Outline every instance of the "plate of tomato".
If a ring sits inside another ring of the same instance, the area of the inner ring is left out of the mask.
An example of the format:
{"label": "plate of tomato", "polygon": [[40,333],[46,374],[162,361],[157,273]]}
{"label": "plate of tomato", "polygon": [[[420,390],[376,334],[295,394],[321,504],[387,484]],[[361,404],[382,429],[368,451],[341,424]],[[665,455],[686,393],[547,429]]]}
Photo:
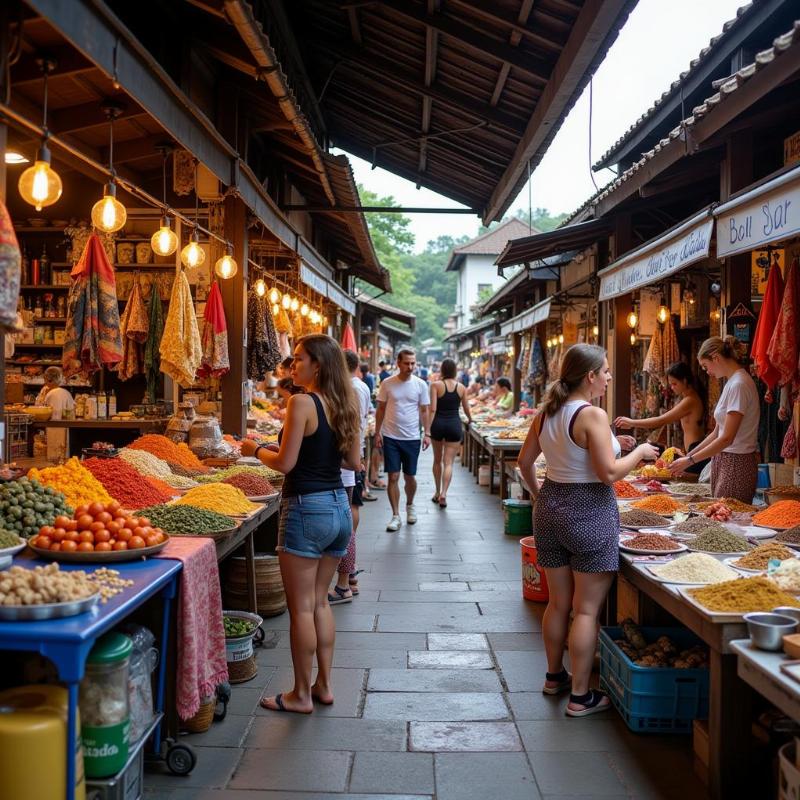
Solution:
{"label": "plate of tomato", "polygon": [[39,555],[56,561],[94,563],[117,562],[136,560],[158,552],[164,548],[169,540],[169,535],[159,528],[152,526],[149,519],[124,510],[117,501],[106,503],[96,502],[78,507],[71,518],[64,515],[56,517],[52,526],[44,526],[28,542],[31,549]]}

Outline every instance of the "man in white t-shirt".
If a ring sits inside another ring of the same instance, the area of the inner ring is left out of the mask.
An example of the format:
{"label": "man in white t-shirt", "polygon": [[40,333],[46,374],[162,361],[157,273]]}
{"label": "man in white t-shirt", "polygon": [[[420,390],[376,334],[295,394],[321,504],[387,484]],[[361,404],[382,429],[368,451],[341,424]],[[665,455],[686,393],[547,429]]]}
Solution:
{"label": "man in white t-shirt", "polygon": [[394,532],[400,529],[399,503],[400,499],[399,476],[402,468],[406,498],[407,524],[414,524],[418,520],[413,503],[417,487],[416,477],[417,463],[420,450],[420,428],[423,432],[422,450],[430,447],[429,392],[427,384],[413,374],[416,364],[415,351],[403,348],[397,355],[398,373],[382,381],[379,389],[374,438],[376,447],[383,450],[384,464],[389,480],[387,490],[393,514],[386,531]]}

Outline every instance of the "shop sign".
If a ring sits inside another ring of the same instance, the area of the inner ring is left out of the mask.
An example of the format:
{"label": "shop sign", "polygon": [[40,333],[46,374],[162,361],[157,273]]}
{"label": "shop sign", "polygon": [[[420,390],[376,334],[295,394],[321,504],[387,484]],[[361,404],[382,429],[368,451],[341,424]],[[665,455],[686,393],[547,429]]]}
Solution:
{"label": "shop sign", "polygon": [[655,283],[693,263],[708,257],[713,223],[708,211],[704,211],[678,227],[621,258],[599,273],[601,279],[599,301],[608,300]]}
{"label": "shop sign", "polygon": [[784,165],[787,166],[795,163],[800,162],[800,131],[799,131],[784,139]]}
{"label": "shop sign", "polygon": [[722,206],[714,210],[717,221],[717,254],[720,258],[756,249],[800,234],[800,166]]}
{"label": "shop sign", "polygon": [[551,300],[548,299],[541,302],[522,313],[508,320],[500,326],[500,332],[502,336],[506,336],[511,333],[515,333],[529,329],[542,322],[547,320],[550,314]]}
{"label": "shop sign", "polygon": [[328,283],[326,279],[318,274],[304,263],[300,262],[299,275],[301,281],[306,285],[324,297],[329,296],[327,291]]}
{"label": "shop sign", "polygon": [[339,287],[332,283],[328,283],[327,288],[327,297],[333,302],[350,315],[354,315],[356,311],[355,301],[342,291]]}

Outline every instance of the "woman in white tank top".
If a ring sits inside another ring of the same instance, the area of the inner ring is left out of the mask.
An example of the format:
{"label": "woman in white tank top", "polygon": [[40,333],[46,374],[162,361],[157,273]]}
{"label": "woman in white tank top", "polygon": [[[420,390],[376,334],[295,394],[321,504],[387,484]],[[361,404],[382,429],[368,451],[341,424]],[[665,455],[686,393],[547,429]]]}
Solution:
{"label": "woman in white tank top", "polygon": [[[597,346],[581,344],[570,347],[562,360],[560,377],[549,387],[541,410],[531,427],[519,457],[519,468],[534,498],[534,526],[538,562],[546,571],[550,599],[542,622],[548,669],[542,692],[553,695],[571,690],[566,715],[580,717],[608,709],[610,702],[602,692],[588,689],[597,642],[599,613],[618,568],[619,515],[612,485],[642,461],[656,459],[657,449],[645,443],[621,459],[619,442],[612,436],[606,412],[591,403],[604,395],[611,377],[604,349]],[[547,462],[547,476],[541,488],[536,477],[534,462],[542,452]],[[563,652],[568,633],[571,676],[563,666]],[[571,611],[574,615],[571,629],[569,623]]]}

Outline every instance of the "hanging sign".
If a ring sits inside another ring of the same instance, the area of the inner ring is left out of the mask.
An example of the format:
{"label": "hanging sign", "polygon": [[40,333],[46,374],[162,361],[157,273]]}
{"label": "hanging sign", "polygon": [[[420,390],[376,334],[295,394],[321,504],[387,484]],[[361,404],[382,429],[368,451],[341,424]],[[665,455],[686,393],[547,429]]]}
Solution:
{"label": "hanging sign", "polygon": [[740,302],[736,307],[730,310],[726,314],[726,321],[727,333],[733,336],[746,346],[748,353],[757,320],[754,314],[748,307]]}
{"label": "hanging sign", "polygon": [[800,162],[800,131],[799,131],[786,138],[784,141],[784,165],[787,166],[795,163]]}
{"label": "hanging sign", "polygon": [[709,209],[705,210],[678,226],[621,258],[598,273],[601,279],[599,301],[608,300],[655,283],[693,263],[708,257],[713,224]]}
{"label": "hanging sign", "polygon": [[526,330],[548,319],[550,314],[551,299],[546,299],[527,310],[503,323],[500,328],[500,332],[502,336]]}
{"label": "hanging sign", "polygon": [[796,235],[800,232],[800,166],[717,208],[714,213],[717,220],[717,254],[720,258],[760,248]]}

